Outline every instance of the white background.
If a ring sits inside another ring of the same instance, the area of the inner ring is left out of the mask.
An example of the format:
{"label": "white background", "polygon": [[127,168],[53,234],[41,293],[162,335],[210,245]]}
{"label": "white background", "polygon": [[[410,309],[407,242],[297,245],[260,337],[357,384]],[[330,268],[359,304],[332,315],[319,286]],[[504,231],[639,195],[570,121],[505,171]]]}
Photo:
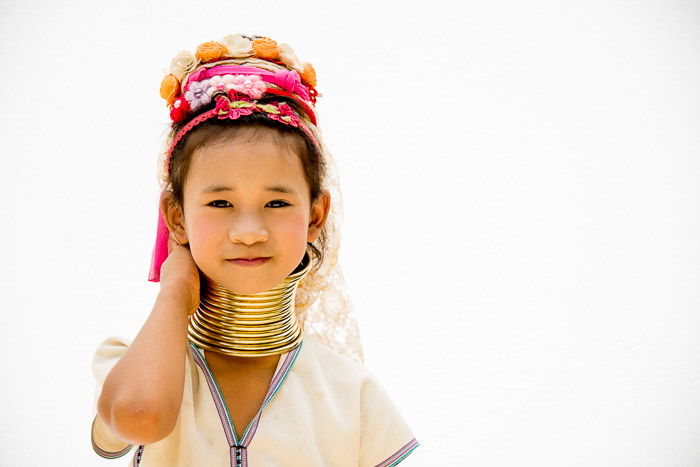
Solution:
{"label": "white background", "polygon": [[700,186],[700,3],[691,1],[349,1],[3,1],[0,5],[0,88],[1,340],[0,464],[10,466],[124,465],[128,460],[104,461],[91,451],[89,436],[94,386],[90,365],[95,347],[108,335],[134,336],[150,311],[159,286],[146,280],[155,231],[157,199],[156,157],[169,120],[158,91],[163,70],[178,51],[237,32],[262,34],[289,45],[318,71],[320,125],[339,166],[345,205],[342,262],[363,337],[367,367],[380,379],[422,444],[401,466],[533,466],[700,467]]}

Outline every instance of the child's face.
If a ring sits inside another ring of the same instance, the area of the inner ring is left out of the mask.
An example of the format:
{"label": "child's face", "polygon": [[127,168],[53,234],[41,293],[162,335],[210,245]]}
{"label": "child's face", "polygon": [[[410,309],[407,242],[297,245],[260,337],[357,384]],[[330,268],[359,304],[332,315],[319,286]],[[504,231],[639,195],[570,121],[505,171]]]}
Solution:
{"label": "child's face", "polygon": [[[307,243],[317,238],[328,214],[330,200],[327,190],[312,207],[308,186],[299,155],[279,146],[265,133],[248,142],[245,134],[234,140],[202,147],[194,152],[184,189],[184,228],[194,261],[208,279],[237,293],[248,294],[266,291],[278,284],[295,269],[303,258]],[[250,257],[270,257],[259,265],[243,264],[230,260]]]}

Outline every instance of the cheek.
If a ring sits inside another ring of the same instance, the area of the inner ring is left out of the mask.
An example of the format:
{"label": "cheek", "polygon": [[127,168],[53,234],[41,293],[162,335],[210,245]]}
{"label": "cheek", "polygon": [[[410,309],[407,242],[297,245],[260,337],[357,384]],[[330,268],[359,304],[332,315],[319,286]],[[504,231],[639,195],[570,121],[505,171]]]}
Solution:
{"label": "cheek", "polygon": [[187,226],[188,238],[193,248],[202,249],[206,249],[206,244],[216,237],[221,228],[220,221],[218,221],[212,216],[203,215],[203,213],[196,213],[188,219]]}
{"label": "cheek", "polygon": [[308,227],[309,217],[302,212],[298,212],[283,219],[281,219],[277,226],[278,234],[283,236],[286,239],[295,243],[300,243],[304,245],[306,244],[307,231]]}

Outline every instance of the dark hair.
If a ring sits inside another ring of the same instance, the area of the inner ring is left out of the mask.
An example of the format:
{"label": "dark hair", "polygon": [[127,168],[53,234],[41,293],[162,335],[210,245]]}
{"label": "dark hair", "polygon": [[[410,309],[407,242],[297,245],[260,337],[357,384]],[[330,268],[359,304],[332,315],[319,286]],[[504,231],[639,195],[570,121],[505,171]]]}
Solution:
{"label": "dark hair", "polygon": [[[172,191],[175,201],[180,209],[184,211],[184,187],[194,152],[205,145],[219,143],[233,139],[252,130],[251,140],[261,131],[272,137],[276,144],[299,156],[309,188],[310,199],[312,203],[320,196],[326,173],[326,164],[319,148],[301,129],[272,120],[261,113],[255,112],[249,115],[244,115],[235,120],[212,118],[197,125],[180,140],[172,153],[169,167],[170,171],[167,181],[166,189]],[[324,225],[316,242],[318,246],[311,243],[307,243],[314,260],[314,271],[320,267],[327,248],[327,233]],[[198,112],[185,121],[172,124],[170,136],[174,136],[187,122],[202,112]],[[262,98],[259,103],[265,103]]]}

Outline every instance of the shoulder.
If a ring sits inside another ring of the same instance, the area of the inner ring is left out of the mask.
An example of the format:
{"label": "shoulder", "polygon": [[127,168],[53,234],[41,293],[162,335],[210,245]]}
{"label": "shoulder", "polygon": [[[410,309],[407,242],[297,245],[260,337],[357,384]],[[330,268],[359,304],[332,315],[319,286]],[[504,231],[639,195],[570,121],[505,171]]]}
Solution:
{"label": "shoulder", "polygon": [[359,397],[371,400],[382,398],[388,400],[388,396],[384,388],[377,378],[369,369],[350,358],[337,352],[321,341],[317,336],[305,336],[300,358],[302,365],[306,371],[318,377],[322,377],[330,383],[340,384],[355,391]]}
{"label": "shoulder", "polygon": [[[305,385],[310,385],[317,389],[324,388],[332,395],[327,398],[342,397],[346,402],[355,401],[347,406],[354,406],[356,416],[369,423],[377,416],[381,418],[400,418],[398,413],[385,388],[370,370],[346,356],[339,354],[314,336],[305,336],[301,351],[296,365],[299,365],[298,375],[305,379]],[[398,419],[391,422],[397,423]]]}
{"label": "shoulder", "polygon": [[304,374],[314,386],[315,392],[322,396],[318,399],[330,405],[331,401],[339,402],[337,411],[344,413],[344,424],[353,421],[359,432],[359,445],[360,465],[378,465],[385,466],[396,465],[415,449],[419,444],[405,420],[384,387],[371,371],[350,358],[338,353],[323,343],[316,336],[305,336],[300,357]]}
{"label": "shoulder", "polygon": [[107,374],[114,365],[124,354],[128,349],[132,341],[126,338],[118,336],[112,336],[103,340],[97,347],[93,356],[92,366],[94,375],[99,382],[103,381]]}
{"label": "shoulder", "polygon": [[359,389],[365,379],[371,376],[367,369],[347,356],[343,355],[332,349],[316,336],[312,335],[305,335],[299,357],[300,369],[308,374],[307,376],[323,377],[327,381],[332,384],[341,384],[345,386],[353,386]]}

